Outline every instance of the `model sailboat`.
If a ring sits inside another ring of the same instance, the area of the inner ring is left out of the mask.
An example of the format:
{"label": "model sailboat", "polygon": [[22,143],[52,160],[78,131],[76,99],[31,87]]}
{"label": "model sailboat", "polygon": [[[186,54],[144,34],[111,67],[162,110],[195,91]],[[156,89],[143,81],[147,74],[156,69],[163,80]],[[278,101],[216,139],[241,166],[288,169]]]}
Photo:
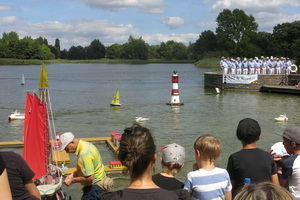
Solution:
{"label": "model sailboat", "polygon": [[52,165],[52,162],[50,154],[50,138],[55,138],[55,128],[53,120],[52,110],[50,100],[48,80],[47,73],[45,65],[42,65],[42,67],[39,85],[39,93],[40,97],[36,94],[31,94],[30,92],[26,92],[25,118],[24,125],[24,142],[23,157],[26,161],[30,167],[35,173],[35,175],[33,179],[36,184],[39,191],[42,196],[51,196],[55,195],[64,196],[61,190],[62,182],[62,174],[60,169],[56,165]]}
{"label": "model sailboat", "polygon": [[110,104],[112,106],[121,106],[120,101],[120,97],[119,90],[117,90]]}
{"label": "model sailboat", "polygon": [[25,79],[24,74],[22,74],[21,79],[21,85],[25,85]]}

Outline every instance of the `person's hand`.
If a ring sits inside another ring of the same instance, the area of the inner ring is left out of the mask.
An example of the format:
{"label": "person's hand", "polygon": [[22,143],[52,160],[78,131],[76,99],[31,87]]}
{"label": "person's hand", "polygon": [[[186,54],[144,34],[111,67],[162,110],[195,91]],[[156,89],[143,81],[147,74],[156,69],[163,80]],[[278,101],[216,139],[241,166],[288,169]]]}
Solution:
{"label": "person's hand", "polygon": [[278,155],[274,152],[273,151],[272,149],[269,153],[270,153],[274,160],[275,161],[280,161],[282,159],[280,155]]}
{"label": "person's hand", "polygon": [[68,176],[67,176],[65,180],[64,179],[63,183],[68,186],[72,185],[73,179],[73,174],[72,174]]}

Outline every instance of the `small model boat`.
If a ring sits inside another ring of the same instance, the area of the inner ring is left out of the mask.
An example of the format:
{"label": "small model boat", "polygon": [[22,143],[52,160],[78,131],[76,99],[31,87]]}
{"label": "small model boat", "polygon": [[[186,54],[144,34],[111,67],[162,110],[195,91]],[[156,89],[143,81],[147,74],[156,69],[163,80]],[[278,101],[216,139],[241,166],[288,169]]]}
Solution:
{"label": "small model boat", "polygon": [[120,99],[119,90],[117,90],[110,104],[112,106],[121,106],[120,101]]}
{"label": "small model boat", "polygon": [[138,122],[146,121],[150,119],[150,118],[136,117],[135,121]]}
{"label": "small model boat", "polygon": [[24,74],[22,74],[21,81],[21,85],[25,85],[25,79]]}
{"label": "small model boat", "polygon": [[10,121],[15,120],[24,120],[25,118],[25,114],[21,113],[16,110],[15,111],[11,113],[12,114],[8,116],[8,120]]}
{"label": "small model boat", "polygon": [[282,114],[284,115],[279,115],[279,117],[277,117],[276,116],[275,121],[280,122],[288,121],[288,116],[287,118],[286,114]]}

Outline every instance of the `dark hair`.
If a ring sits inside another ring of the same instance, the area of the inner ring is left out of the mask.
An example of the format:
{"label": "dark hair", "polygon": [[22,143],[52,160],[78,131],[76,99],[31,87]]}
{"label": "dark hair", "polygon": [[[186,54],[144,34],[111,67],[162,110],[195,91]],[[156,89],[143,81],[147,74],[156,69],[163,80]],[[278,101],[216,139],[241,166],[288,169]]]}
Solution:
{"label": "dark hair", "polygon": [[255,142],[259,137],[261,134],[261,130],[260,126],[256,120],[249,118],[245,118],[239,122],[236,133],[238,139],[248,144]]}
{"label": "dark hair", "polygon": [[154,140],[151,134],[150,130],[137,124],[133,124],[133,126],[128,128],[124,129],[124,133],[122,135],[118,152],[118,158],[124,166],[126,166],[130,174],[131,175],[136,177],[141,175],[145,172],[149,165],[152,160],[156,150],[156,147],[154,143]]}

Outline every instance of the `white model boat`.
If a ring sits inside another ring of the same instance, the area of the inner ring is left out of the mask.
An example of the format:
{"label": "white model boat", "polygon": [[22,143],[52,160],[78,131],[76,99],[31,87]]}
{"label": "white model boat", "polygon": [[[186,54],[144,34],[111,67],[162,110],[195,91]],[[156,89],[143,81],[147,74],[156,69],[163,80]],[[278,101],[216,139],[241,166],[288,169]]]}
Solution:
{"label": "white model boat", "polygon": [[275,121],[280,122],[288,121],[288,118],[286,114],[282,114],[284,115],[279,115],[279,117],[277,117],[276,116]]}
{"label": "white model boat", "polygon": [[22,74],[21,79],[21,85],[25,85],[25,79],[24,74]]}
{"label": "white model boat", "polygon": [[8,116],[8,120],[10,121],[15,120],[24,120],[25,118],[25,114],[21,113],[16,110],[15,111],[11,113],[12,114]]}
{"label": "white model boat", "polygon": [[135,121],[138,122],[146,121],[150,119],[150,118],[136,117]]}

